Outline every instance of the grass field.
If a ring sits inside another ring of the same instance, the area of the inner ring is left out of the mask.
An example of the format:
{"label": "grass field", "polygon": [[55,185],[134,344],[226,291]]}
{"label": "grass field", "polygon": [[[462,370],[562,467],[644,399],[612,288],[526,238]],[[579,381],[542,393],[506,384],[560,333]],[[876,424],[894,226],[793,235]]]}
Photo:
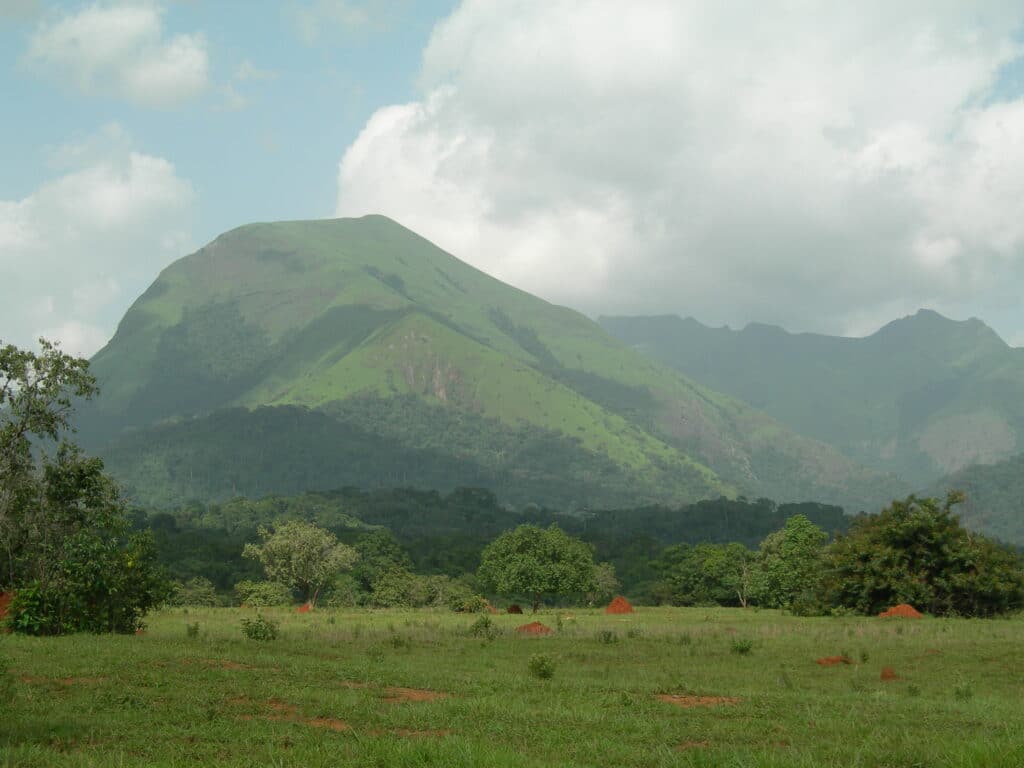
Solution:
{"label": "grass field", "polygon": [[[1024,766],[1024,618],[990,621],[851,618],[801,619],[770,612],[721,609],[645,609],[623,617],[585,610],[543,612],[536,617],[556,631],[548,637],[519,637],[513,629],[535,617],[493,615],[496,637],[473,637],[467,630],[477,617],[434,611],[265,611],[281,625],[278,639],[264,643],[243,638],[240,621],[254,612],[240,609],[174,609],[152,615],[144,635],[123,637],[84,636],[50,639],[0,636],[0,655],[8,658],[15,698],[0,715],[0,766],[544,766]],[[529,672],[530,658],[544,653],[555,663],[552,679],[538,679]],[[845,654],[851,663],[820,667],[815,659]],[[891,667],[898,680],[880,680],[883,667]],[[187,625],[197,623],[199,636],[188,637]],[[679,696],[675,703],[659,699],[659,693]]]}

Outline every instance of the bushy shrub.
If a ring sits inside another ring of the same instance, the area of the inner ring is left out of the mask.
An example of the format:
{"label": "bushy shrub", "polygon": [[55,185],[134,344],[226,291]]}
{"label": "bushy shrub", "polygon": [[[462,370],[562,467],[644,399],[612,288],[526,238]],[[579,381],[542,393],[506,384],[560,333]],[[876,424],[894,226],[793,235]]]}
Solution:
{"label": "bushy shrub", "polygon": [[606,644],[611,644],[618,641],[618,635],[612,630],[605,629],[603,630],[599,630],[596,637],[599,643]]}
{"label": "bushy shrub", "polygon": [[554,660],[548,654],[532,654],[528,662],[528,670],[531,675],[538,679],[549,679],[554,676],[555,668]]}
{"label": "bushy shrub", "polygon": [[484,615],[479,617],[470,625],[469,630],[471,636],[484,638],[490,640],[495,638],[499,632],[499,630],[489,615]]}
{"label": "bushy shrub", "polygon": [[272,641],[276,639],[278,635],[278,624],[260,614],[258,614],[255,618],[242,618],[242,632],[245,637],[251,640],[260,641]]}
{"label": "bushy shrub", "polygon": [[349,608],[365,604],[369,596],[361,590],[358,582],[351,574],[341,574],[335,578],[329,588],[323,601],[326,606],[332,608]]}
{"label": "bushy shrub", "polygon": [[196,639],[199,637],[200,629],[200,625],[198,622],[186,624],[186,637],[189,639]]}
{"label": "bushy shrub", "polygon": [[732,641],[730,649],[733,654],[745,656],[748,655],[752,652],[753,647],[753,643],[750,639],[738,638]]}
{"label": "bushy shrub", "polygon": [[169,601],[172,606],[217,606],[221,602],[211,581],[204,577],[200,576],[190,579],[183,583],[179,582],[175,584],[174,593]]}
{"label": "bushy shrub", "polygon": [[293,601],[291,591],[283,585],[275,582],[267,581],[257,581],[245,580],[235,585],[235,594],[243,605],[258,607],[265,607],[287,605]]}

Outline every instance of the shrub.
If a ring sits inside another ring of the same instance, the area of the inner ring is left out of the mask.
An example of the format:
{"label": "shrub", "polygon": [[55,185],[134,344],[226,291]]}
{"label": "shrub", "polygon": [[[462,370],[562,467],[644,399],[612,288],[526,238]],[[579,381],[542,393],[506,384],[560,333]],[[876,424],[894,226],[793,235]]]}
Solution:
{"label": "shrub", "polygon": [[199,576],[182,583],[177,583],[170,601],[170,605],[181,606],[217,606],[220,602],[213,584],[209,579]]}
{"label": "shrub", "polygon": [[499,631],[489,615],[483,615],[478,618],[470,625],[469,630],[470,635],[477,637],[481,637],[490,640],[497,636]]}
{"label": "shrub", "polygon": [[200,625],[198,622],[186,624],[186,637],[189,639],[195,639],[199,637],[200,629]]}
{"label": "shrub", "polygon": [[480,595],[473,595],[471,594],[460,599],[450,606],[454,611],[462,613],[483,613],[488,611],[489,604],[486,598]]}
{"label": "shrub", "polygon": [[235,585],[234,591],[242,604],[255,607],[264,607],[286,605],[292,603],[292,595],[290,590],[280,583],[269,581],[257,581],[245,580]]}
{"label": "shrub", "polygon": [[535,678],[544,680],[550,679],[554,676],[555,666],[553,659],[547,654],[532,654],[528,662],[528,671]]}
{"label": "shrub", "polygon": [[613,630],[604,629],[597,632],[597,639],[599,643],[606,644],[611,644],[618,641],[618,636]]}
{"label": "shrub", "polygon": [[330,587],[324,600],[325,606],[333,608],[344,608],[353,607],[364,604],[367,596],[365,592],[361,591],[359,584],[351,574],[341,574],[335,578]]}
{"label": "shrub", "polygon": [[752,651],[753,647],[753,643],[750,639],[738,638],[732,641],[731,646],[731,652],[738,655],[749,655]]}
{"label": "shrub", "polygon": [[258,615],[252,619],[246,618],[242,618],[242,632],[245,637],[251,640],[260,641],[272,641],[276,639],[278,635],[278,624],[258,613]]}

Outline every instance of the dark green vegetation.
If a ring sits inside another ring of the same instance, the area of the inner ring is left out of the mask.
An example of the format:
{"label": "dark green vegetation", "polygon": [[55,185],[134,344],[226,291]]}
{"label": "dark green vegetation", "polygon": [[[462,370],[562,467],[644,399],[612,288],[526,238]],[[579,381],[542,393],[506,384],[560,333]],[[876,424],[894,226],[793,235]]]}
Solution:
{"label": "dark green vegetation", "polygon": [[740,331],[709,328],[692,319],[673,316],[602,318],[603,327],[622,341],[703,384],[736,397],[778,419],[796,432],[823,441],[864,465],[895,472],[919,489],[942,475],[974,463],[989,463],[1011,457],[1024,445],[1024,350],[1010,347],[979,319],[955,322],[924,309],[913,316],[892,322],[867,338],[843,338],[812,334],[792,334],[772,325],[752,324]]}
{"label": "dark green vegetation", "polygon": [[[260,642],[243,637],[240,620],[257,614],[239,609],[178,609],[154,614],[142,636],[39,639],[0,635],[0,653],[10,658],[14,705],[0,716],[0,766],[202,766],[503,766],[525,768],[602,765],[642,768],[725,765],[747,768],[857,768],[922,765],[937,768],[1014,768],[1024,763],[1024,718],[1020,710],[1022,622],[951,619],[797,618],[770,611],[699,609],[645,609],[626,617],[585,610],[540,613],[539,619],[557,631],[547,638],[520,638],[513,630],[523,617],[493,615],[487,636],[469,634],[475,618],[444,611],[263,611],[279,627],[277,639]],[[554,667],[551,679],[538,679],[530,674],[530,659],[546,655]],[[822,668],[814,659],[844,654],[852,663]],[[882,668],[892,667],[897,680],[881,681]]]}
{"label": "dark green vegetation", "polygon": [[1020,609],[1024,603],[1024,576],[1019,555],[985,537],[967,532],[951,511],[961,497],[952,493],[942,506],[937,500],[911,498],[894,502],[879,514],[856,518],[846,535],[839,536],[826,552],[822,578],[824,603],[870,614],[897,604],[908,603],[927,613],[975,616],[988,616]]}
{"label": "dark green vegetation", "polygon": [[133,632],[147,610],[163,602],[171,587],[156,566],[156,552],[151,534],[133,532],[118,488],[104,472],[101,460],[87,457],[66,438],[73,397],[86,398],[95,394],[95,384],[85,361],[64,354],[43,340],[39,355],[10,345],[0,346],[0,593],[16,592],[7,616],[13,629],[24,634],[51,635],[73,632]]}
{"label": "dark green vegetation", "polygon": [[173,507],[192,497],[210,501],[358,485],[407,485],[447,491],[461,485],[485,485],[507,503],[551,505],[566,509],[683,502],[738,493],[789,500],[813,499],[870,509],[903,490],[888,477],[865,470],[836,451],[804,438],[730,397],[717,394],[634,352],[578,313],[549,304],[484,275],[384,217],[251,225],[232,231],[166,269],[125,315],[113,340],[92,361],[104,394],[81,416],[82,435],[139,503]]}
{"label": "dark green vegetation", "polygon": [[289,519],[308,520],[333,531],[341,541],[354,546],[360,555],[352,570],[358,592],[368,595],[382,575],[393,569],[456,578],[477,572],[483,547],[501,534],[525,523],[548,528],[552,523],[594,547],[596,561],[611,561],[624,591],[632,598],[647,602],[673,599],[662,585],[661,559],[664,548],[681,543],[736,542],[755,549],[770,532],[782,528],[788,517],[803,514],[830,534],[846,530],[849,521],[840,508],[811,503],[779,505],[765,499],[751,501],[720,498],[677,508],[656,506],[568,515],[536,507],[519,511],[504,507],[489,490],[462,488],[447,494],[410,490],[362,491],[355,489],[293,497],[271,497],[258,501],[238,499],[222,504],[190,504],[168,513],[136,514],[136,526],[152,527],[164,565],[182,583],[197,577],[207,577],[222,594],[229,594],[239,581],[261,579],[260,567],[241,556],[245,543],[256,540],[258,527]]}

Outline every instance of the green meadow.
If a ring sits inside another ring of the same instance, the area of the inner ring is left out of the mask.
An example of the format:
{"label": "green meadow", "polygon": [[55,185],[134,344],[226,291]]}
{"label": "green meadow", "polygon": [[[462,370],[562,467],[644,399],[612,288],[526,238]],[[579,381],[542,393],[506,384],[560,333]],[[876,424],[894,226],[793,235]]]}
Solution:
{"label": "green meadow", "polygon": [[[1024,617],[1003,620],[836,618],[798,618],[767,610],[647,608],[619,617],[592,610],[543,611],[535,616],[493,615],[490,629],[469,630],[481,617],[434,610],[319,610],[305,615],[282,609],[262,612],[280,625],[276,640],[247,640],[240,628],[252,609],[173,609],[153,614],[141,636],[0,637],[0,656],[6,657],[13,696],[4,699],[0,720],[0,766],[608,766],[1024,766]],[[547,637],[522,637],[514,628],[537,619],[554,631]],[[821,667],[816,659],[842,655],[850,662]],[[552,677],[533,675],[545,656]],[[897,679],[881,679],[886,666]]]}

